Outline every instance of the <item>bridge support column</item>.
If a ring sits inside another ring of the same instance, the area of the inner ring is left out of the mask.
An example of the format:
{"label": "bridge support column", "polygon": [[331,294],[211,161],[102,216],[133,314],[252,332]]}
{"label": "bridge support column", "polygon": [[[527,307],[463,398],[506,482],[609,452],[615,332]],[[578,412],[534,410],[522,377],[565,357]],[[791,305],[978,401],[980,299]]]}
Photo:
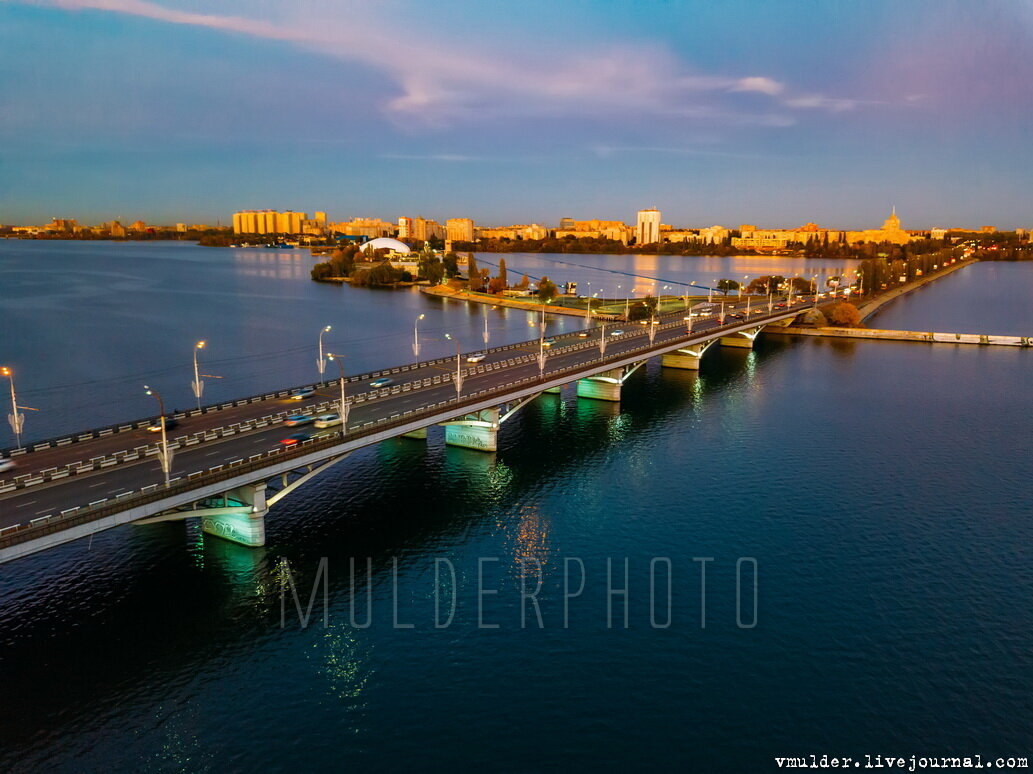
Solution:
{"label": "bridge support column", "polygon": [[756,338],[762,330],[762,327],[759,327],[749,330],[740,331],[732,335],[720,338],[721,346],[752,349]]}
{"label": "bridge support column", "polygon": [[711,340],[702,344],[681,349],[662,355],[661,362],[662,366],[676,369],[695,370],[699,370],[701,357],[709,347],[713,345],[716,340]]}
{"label": "bridge support column", "polygon": [[609,370],[593,376],[577,380],[577,393],[578,397],[615,402],[620,402],[621,388],[624,376],[624,370],[619,368]]}
{"label": "bridge support column", "polygon": [[244,545],[254,547],[265,545],[265,515],[268,511],[266,500],[266,484],[263,482],[244,486],[227,492],[225,497],[228,505],[230,501],[242,503],[240,508],[224,508],[229,513],[204,514],[201,519],[202,530],[206,533]]}
{"label": "bridge support column", "polygon": [[551,387],[546,389],[542,392],[549,394],[560,394],[562,389],[561,387]]}
{"label": "bridge support column", "polygon": [[428,432],[426,427],[424,427],[404,434],[400,437],[405,438],[421,440],[426,440],[428,436]]}
{"label": "bridge support column", "polygon": [[482,451],[493,452],[497,451],[497,436],[500,423],[500,411],[497,407],[465,415],[461,418],[444,423],[446,444]]}

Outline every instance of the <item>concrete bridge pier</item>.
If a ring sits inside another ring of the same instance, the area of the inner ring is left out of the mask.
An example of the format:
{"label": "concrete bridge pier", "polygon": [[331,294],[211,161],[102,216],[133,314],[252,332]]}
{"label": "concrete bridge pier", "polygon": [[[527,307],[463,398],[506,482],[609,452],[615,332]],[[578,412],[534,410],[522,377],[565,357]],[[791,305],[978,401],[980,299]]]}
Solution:
{"label": "concrete bridge pier", "polygon": [[239,487],[226,493],[224,499],[224,508],[207,508],[201,516],[201,527],[205,533],[244,545],[253,547],[265,545],[265,516],[268,510],[266,499],[266,482],[260,482]]}
{"label": "concrete bridge pier", "polygon": [[711,340],[704,343],[688,347],[664,354],[661,358],[661,363],[662,367],[668,367],[677,369],[694,370],[699,370],[700,366],[700,361],[705,351],[711,347],[717,340]]}
{"label": "concrete bridge pier", "polygon": [[721,346],[752,349],[756,338],[762,330],[764,326],[759,326],[752,329],[739,331],[734,334],[720,338]]}
{"label": "concrete bridge pier", "polygon": [[426,440],[428,436],[428,432],[426,427],[402,434],[402,438],[421,440]]}
{"label": "concrete bridge pier", "polygon": [[445,430],[445,443],[449,445],[489,452],[497,452],[497,437],[500,424],[500,408],[491,408],[465,415],[458,419],[443,423]]}
{"label": "concrete bridge pier", "polygon": [[622,384],[625,380],[647,361],[643,360],[632,365],[621,368],[611,369],[589,377],[582,378],[577,381],[577,393],[578,397],[615,402],[620,401]]}

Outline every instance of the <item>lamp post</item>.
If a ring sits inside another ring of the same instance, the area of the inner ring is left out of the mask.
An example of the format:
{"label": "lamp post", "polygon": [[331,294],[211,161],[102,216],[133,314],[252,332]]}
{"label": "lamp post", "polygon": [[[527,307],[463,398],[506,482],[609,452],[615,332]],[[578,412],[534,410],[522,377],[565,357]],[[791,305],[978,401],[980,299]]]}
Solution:
{"label": "lamp post", "polygon": [[8,420],[16,438],[16,446],[21,449],[21,443],[20,438],[24,424],[24,415],[19,411],[19,407],[17,403],[13,373],[9,367],[1,367],[0,374],[8,379],[10,384],[10,389],[12,413],[8,415]]}
{"label": "lamp post", "polygon": [[418,323],[425,318],[425,314],[421,314],[415,319],[414,326],[414,337],[412,345],[412,350],[417,364],[419,359],[420,347],[418,331]]}
{"label": "lamp post", "polygon": [[156,398],[158,402],[160,415],[159,415],[161,438],[161,446],[159,454],[159,459],[164,475],[164,483],[167,488],[170,484],[170,476],[172,456],[172,452],[168,446],[166,431],[166,416],[163,401],[159,393],[148,386],[144,385],[145,393]]}
{"label": "lamp post", "polygon": [[323,348],[323,334],[330,331],[333,327],[331,325],[327,325],[319,332],[319,356],[317,362],[317,366],[321,382],[325,369],[325,362]]}
{"label": "lamp post", "polygon": [[725,318],[725,300],[722,296],[720,313],[719,320],[719,325],[723,325]]}
{"label": "lamp post", "polygon": [[350,410],[350,403],[346,402],[345,381],[345,377],[343,363],[343,357],[328,353],[328,359],[335,362],[338,366],[340,375],[339,381],[340,391],[340,400],[339,415],[341,419],[341,433],[342,437],[346,434],[348,417]]}
{"label": "lamp post", "polygon": [[818,275],[816,274],[812,276],[813,284],[813,306],[816,308],[818,304]]}
{"label": "lamp post", "polygon": [[600,329],[599,351],[601,357],[605,354],[606,344],[606,326],[604,321]]}
{"label": "lamp post", "polygon": [[463,375],[461,369],[461,361],[460,344],[458,339],[454,339],[450,334],[446,333],[445,335],[446,339],[455,341],[456,345],[456,373],[453,380],[456,391],[456,397],[457,403],[460,398],[463,384]]}
{"label": "lamp post", "polygon": [[485,347],[487,347],[490,337],[488,326],[488,319],[485,313],[484,321],[484,325],[482,333],[482,337]]}
{"label": "lamp post", "polygon": [[687,335],[691,335],[692,331],[692,318],[691,314],[684,317],[683,319],[686,323]]}
{"label": "lamp post", "polygon": [[192,383],[192,389],[196,399],[198,412],[201,410],[201,398],[203,393],[204,383],[201,379],[199,374],[198,353],[200,350],[204,349],[206,345],[206,341],[202,340],[196,343],[193,350],[194,379]]}

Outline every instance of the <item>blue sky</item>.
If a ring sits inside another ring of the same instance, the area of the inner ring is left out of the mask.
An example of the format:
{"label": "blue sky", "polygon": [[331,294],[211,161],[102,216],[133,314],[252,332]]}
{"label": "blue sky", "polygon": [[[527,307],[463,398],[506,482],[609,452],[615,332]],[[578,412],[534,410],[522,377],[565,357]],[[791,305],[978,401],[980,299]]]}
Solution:
{"label": "blue sky", "polygon": [[876,226],[895,204],[905,226],[962,225],[1033,226],[1033,0],[522,0],[407,0],[0,0],[0,223],[30,223],[57,216],[92,222],[119,216],[125,220],[212,222],[242,208],[325,210],[332,219],[366,216],[474,217],[480,223],[555,222],[562,216],[632,220],[638,207],[659,206],[667,223],[793,225],[809,221],[844,227]]}

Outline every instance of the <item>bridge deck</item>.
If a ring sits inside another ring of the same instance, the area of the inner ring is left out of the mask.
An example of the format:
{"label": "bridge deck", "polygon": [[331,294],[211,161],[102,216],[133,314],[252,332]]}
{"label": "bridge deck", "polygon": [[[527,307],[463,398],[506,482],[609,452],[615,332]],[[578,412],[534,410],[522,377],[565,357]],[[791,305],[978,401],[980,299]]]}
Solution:
{"label": "bridge deck", "polygon": [[[182,433],[207,433],[213,437],[182,445],[174,454],[171,488],[165,489],[156,457],[131,456],[139,446],[155,446],[155,435],[132,429],[20,456],[20,473],[31,473],[34,479],[45,479],[43,464],[55,469],[61,462],[75,462],[96,449],[107,460],[102,467],[72,473],[0,493],[0,562],[20,555],[17,545],[65,532],[70,539],[168,510],[215,492],[329,458],[473,411],[523,399],[545,389],[680,348],[790,318],[808,308],[796,306],[718,323],[716,319],[695,320],[691,336],[679,314],[663,318],[651,345],[645,327],[634,323],[608,326],[607,334],[622,326],[626,333],[616,338],[608,335],[605,355],[599,353],[600,328],[589,329],[590,338],[582,338],[575,332],[556,337],[547,357],[544,377],[538,373],[538,340],[486,350],[487,358],[477,365],[464,363],[463,393],[459,401],[451,379],[456,359],[444,359],[403,371],[394,370],[396,383],[384,390],[361,392],[362,401],[352,404],[347,433],[342,440],[339,428],[290,449],[281,445],[279,440],[295,431],[282,425],[282,418],[247,425],[249,419],[270,415],[270,404],[286,412],[306,411],[340,397],[336,384],[323,385],[312,399],[301,403],[276,399],[234,406],[182,419]],[[222,435],[211,432],[214,424],[223,424],[231,418],[238,428]],[[728,314],[742,312],[729,306]],[[354,382],[350,392],[361,388]]]}

